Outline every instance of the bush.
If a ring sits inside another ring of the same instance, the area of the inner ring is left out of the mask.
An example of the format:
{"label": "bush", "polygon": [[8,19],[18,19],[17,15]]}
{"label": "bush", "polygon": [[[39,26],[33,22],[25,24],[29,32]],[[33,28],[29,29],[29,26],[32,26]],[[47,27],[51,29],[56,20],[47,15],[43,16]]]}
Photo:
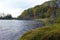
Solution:
{"label": "bush", "polygon": [[60,17],[58,17],[55,22],[58,23],[60,23]]}

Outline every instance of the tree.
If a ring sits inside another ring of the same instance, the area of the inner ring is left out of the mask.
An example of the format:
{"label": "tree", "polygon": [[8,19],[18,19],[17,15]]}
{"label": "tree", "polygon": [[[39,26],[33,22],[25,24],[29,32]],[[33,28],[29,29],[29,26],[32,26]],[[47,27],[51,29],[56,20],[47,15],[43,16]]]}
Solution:
{"label": "tree", "polygon": [[8,15],[2,14],[4,15],[0,17],[0,19],[12,19],[12,15],[10,14],[6,14]]}
{"label": "tree", "polygon": [[7,19],[11,19],[12,18],[11,14],[6,14],[8,15],[3,18]]}

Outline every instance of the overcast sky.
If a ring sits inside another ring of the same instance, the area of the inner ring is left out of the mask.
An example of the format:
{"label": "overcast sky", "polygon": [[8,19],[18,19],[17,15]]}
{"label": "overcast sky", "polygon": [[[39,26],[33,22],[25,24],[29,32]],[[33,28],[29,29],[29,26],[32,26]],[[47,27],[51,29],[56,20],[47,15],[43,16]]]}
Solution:
{"label": "overcast sky", "polygon": [[0,15],[2,13],[9,14],[7,13],[12,14],[13,17],[16,17],[22,13],[23,11],[24,10],[28,8],[33,7],[40,4],[44,3],[45,1],[49,1],[47,0],[0,0]]}

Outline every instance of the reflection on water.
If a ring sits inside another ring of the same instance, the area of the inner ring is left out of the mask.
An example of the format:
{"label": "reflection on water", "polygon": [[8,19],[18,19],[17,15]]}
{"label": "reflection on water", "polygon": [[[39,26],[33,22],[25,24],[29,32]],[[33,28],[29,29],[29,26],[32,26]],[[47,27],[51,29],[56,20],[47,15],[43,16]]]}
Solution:
{"label": "reflection on water", "polygon": [[42,21],[32,21],[28,20],[30,21],[26,20],[0,20],[0,40],[17,40],[17,38],[23,34],[25,32],[29,30],[36,29],[34,28],[42,27],[43,26]]}

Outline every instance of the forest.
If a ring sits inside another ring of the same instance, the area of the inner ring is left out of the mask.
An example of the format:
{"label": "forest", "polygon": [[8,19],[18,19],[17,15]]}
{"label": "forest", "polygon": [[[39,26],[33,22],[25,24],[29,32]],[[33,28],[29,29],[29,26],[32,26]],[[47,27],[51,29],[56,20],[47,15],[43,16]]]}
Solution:
{"label": "forest", "polygon": [[27,20],[31,20],[38,19],[51,18],[55,18],[59,16],[60,16],[60,10],[59,12],[60,9],[59,4],[56,3],[56,1],[48,1],[42,4],[43,5],[38,5],[32,8],[28,8],[28,9],[23,11],[21,16],[20,14],[18,17],[18,19],[21,19],[24,20],[22,19]]}

